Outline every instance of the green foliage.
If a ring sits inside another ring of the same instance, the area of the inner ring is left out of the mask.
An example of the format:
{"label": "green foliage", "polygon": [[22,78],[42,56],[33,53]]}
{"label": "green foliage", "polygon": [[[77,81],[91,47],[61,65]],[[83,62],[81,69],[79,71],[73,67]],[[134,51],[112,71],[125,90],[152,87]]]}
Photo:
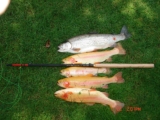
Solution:
{"label": "green foliage", "polygon": [[[124,1],[120,0],[78,0],[46,0],[12,0],[7,12],[0,17],[0,82],[0,119],[3,120],[129,120],[139,120],[155,120],[159,118],[160,112],[159,108],[160,104],[159,100],[160,90],[159,92],[160,81],[159,83],[160,76],[159,72],[160,50],[160,21],[159,15],[160,13],[160,2],[157,0],[128,0]],[[129,40],[121,41],[122,46],[126,49],[127,54],[124,56],[113,56],[113,63],[155,63],[155,69],[112,69],[113,72],[110,76],[114,75],[117,71],[122,71],[126,83],[120,84],[110,84],[108,90],[102,88],[101,91],[108,92],[110,98],[124,102],[125,106],[121,112],[116,115],[113,114],[109,107],[98,104],[91,106],[75,103],[70,103],[59,99],[54,96],[54,92],[60,89],[57,85],[57,80],[63,78],[60,74],[61,68],[22,68],[6,67],[6,64],[11,63],[62,63],[61,60],[71,54],[68,53],[57,53],[58,45],[70,38],[76,36],[94,31],[101,33],[119,33],[123,25],[127,26],[132,36]],[[45,48],[45,43],[48,39],[52,42],[50,48]],[[141,108],[141,111],[132,111],[127,109],[132,107],[137,107]]]}

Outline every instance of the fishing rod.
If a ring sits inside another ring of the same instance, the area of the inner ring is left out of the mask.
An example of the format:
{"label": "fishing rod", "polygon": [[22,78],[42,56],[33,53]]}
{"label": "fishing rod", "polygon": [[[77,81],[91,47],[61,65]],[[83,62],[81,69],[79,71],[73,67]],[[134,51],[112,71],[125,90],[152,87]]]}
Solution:
{"label": "fishing rod", "polygon": [[96,67],[103,68],[101,67],[112,68],[154,68],[154,64],[132,64],[116,63],[105,63],[101,64],[7,64],[7,66],[20,67]]}

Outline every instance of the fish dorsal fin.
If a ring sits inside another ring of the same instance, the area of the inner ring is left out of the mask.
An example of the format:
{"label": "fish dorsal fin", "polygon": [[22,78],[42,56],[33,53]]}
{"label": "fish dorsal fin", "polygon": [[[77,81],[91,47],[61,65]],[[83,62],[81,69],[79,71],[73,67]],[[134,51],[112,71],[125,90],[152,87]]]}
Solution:
{"label": "fish dorsal fin", "polygon": [[96,31],[92,31],[87,34],[98,34],[98,32]]}
{"label": "fish dorsal fin", "polygon": [[79,52],[80,50],[80,48],[73,48],[73,51]]}
{"label": "fish dorsal fin", "polygon": [[106,84],[102,86],[102,88],[107,89],[108,87],[108,85]]}
{"label": "fish dorsal fin", "polygon": [[93,64],[100,64],[100,62],[96,62]]}
{"label": "fish dorsal fin", "polygon": [[90,77],[95,76],[92,74],[88,74],[83,76]]}
{"label": "fish dorsal fin", "polygon": [[101,92],[107,97],[110,95],[106,92]]}
{"label": "fish dorsal fin", "polygon": [[107,59],[105,60],[108,62],[112,62],[112,58],[110,57]]}
{"label": "fish dorsal fin", "polygon": [[96,103],[88,103],[90,102],[84,104],[91,106],[95,104]]}
{"label": "fish dorsal fin", "polygon": [[90,88],[90,91],[96,91],[96,88]]}

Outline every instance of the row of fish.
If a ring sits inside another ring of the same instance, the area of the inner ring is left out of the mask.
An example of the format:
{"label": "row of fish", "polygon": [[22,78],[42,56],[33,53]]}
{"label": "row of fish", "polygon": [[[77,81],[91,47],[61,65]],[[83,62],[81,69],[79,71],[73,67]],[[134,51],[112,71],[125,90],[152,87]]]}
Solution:
{"label": "row of fish", "polygon": [[[108,93],[104,92],[99,92],[101,91],[96,90],[96,88],[102,88],[106,89],[108,88],[108,84],[113,83],[123,83],[124,81],[124,79],[122,77],[122,73],[120,72],[119,72],[113,76],[109,78],[107,77],[101,77],[93,76],[95,77],[88,75],[90,76],[83,76],[82,74],[79,76],[72,77],[68,77],[63,79],[58,80],[58,84],[61,88],[62,87],[67,89],[62,89],[56,92],[55,91],[55,96],[62,99],[67,101],[72,102],[84,103],[88,105],[92,105],[96,103],[99,103],[106,106],[107,105],[109,105],[111,109],[114,113],[118,113],[124,107],[124,103],[122,103],[116,100],[111,99],[108,97]],[[67,69],[71,69],[70,68],[73,70],[73,68],[71,67],[69,68],[65,68]],[[100,68],[96,68],[93,70],[97,69],[98,70]],[[79,68],[82,70],[83,70],[83,68]],[[65,69],[64,70],[61,71],[65,71]],[[84,70],[86,69],[85,67]],[[102,69],[104,69],[103,67]]]}
{"label": "row of fish", "polygon": [[[102,88],[106,89],[108,88],[108,84],[113,83],[123,83],[124,81],[123,77],[122,79],[122,74],[123,73],[119,72],[112,77],[98,77],[99,72],[100,73],[104,73],[108,74],[111,72],[109,68],[102,68],[82,67],[71,67],[61,70],[61,75],[65,76],[66,78],[59,80],[58,79],[58,84],[61,88],[62,87],[66,89],[62,89],[55,92],[55,96],[62,99],[67,101],[72,102],[84,103],[88,105],[92,105],[96,103],[99,103],[105,105],[109,105],[111,109],[114,113],[118,113],[124,107],[124,103],[122,103],[116,100],[113,100],[108,97],[108,93],[96,90],[96,88]],[[67,42],[60,45],[58,51],[61,52],[80,53],[78,54],[72,55],[62,60],[65,64],[89,64],[89,63],[93,64],[103,62],[106,60],[111,62],[111,56],[118,54],[124,55],[126,53],[122,46],[119,44],[115,45],[118,41],[126,39],[130,37],[130,35],[127,30],[127,29],[124,25],[123,27],[120,34],[116,35],[106,34],[98,34],[84,35],[76,37],[71,39]],[[109,50],[93,52],[92,51],[103,49],[114,46],[116,46],[111,50]]]}

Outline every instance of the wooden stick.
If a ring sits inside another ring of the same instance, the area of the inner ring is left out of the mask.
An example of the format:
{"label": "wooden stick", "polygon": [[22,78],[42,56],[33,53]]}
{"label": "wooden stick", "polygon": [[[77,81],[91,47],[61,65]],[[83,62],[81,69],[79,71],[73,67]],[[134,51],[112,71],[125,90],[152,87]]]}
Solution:
{"label": "wooden stick", "polygon": [[101,67],[114,68],[154,68],[154,64],[94,64],[94,67]]}

